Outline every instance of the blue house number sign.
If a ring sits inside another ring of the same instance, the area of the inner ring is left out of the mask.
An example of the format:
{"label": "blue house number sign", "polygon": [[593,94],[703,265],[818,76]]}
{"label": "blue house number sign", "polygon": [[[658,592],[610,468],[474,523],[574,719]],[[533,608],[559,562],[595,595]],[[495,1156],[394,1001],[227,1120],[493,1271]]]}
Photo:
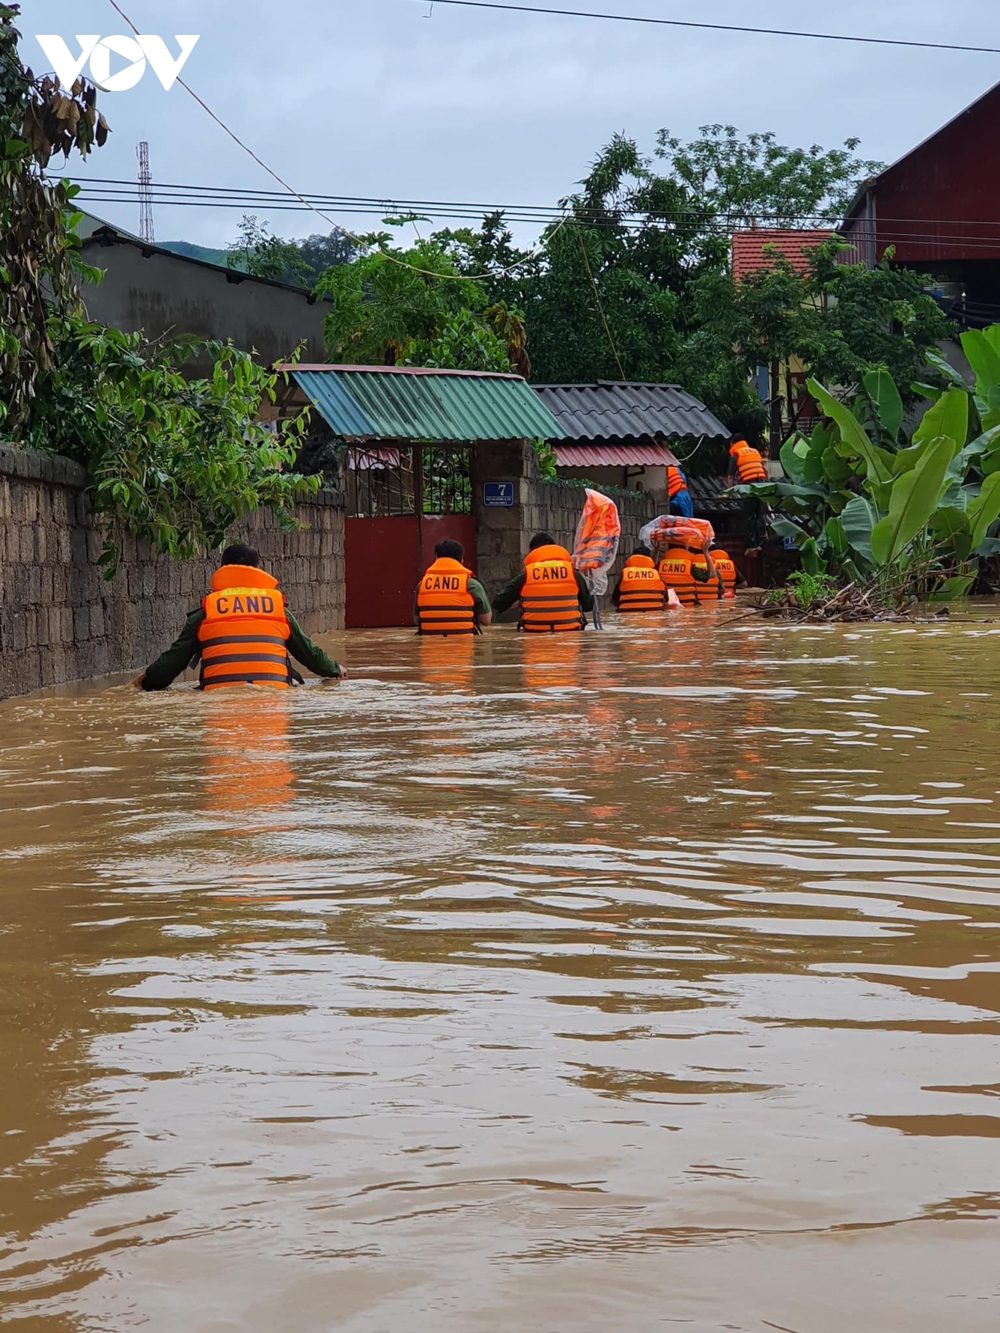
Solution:
{"label": "blue house number sign", "polygon": [[491,508],[510,508],[515,506],[514,482],[486,482],[483,489],[483,499],[484,507]]}

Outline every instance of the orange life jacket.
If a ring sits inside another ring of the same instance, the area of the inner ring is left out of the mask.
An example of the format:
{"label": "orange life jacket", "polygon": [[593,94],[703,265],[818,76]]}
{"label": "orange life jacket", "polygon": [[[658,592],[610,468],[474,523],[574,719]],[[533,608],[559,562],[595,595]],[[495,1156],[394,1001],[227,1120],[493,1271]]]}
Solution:
{"label": "orange life jacket", "polygon": [[735,590],[737,582],[737,569],[731,557],[723,550],[711,550],[711,557],[722,580],[725,590],[723,595],[725,599],[735,599]]}
{"label": "orange life jacket", "polygon": [[623,570],[619,587],[619,613],[629,613],[663,611],[666,599],[666,587],[652,559],[638,554],[628,560]]}
{"label": "orange life jacket", "polygon": [[758,481],[767,480],[767,471],[764,465],[762,456],[759,451],[744,443],[743,445],[730,451],[735,456],[740,484],[746,484]]}
{"label": "orange life jacket", "polygon": [[420,635],[475,635],[477,627],[474,598],[467,589],[472,573],[459,562],[449,558],[440,558],[435,561],[426,572],[418,588],[417,597],[417,611]]}
{"label": "orange life jacket", "polygon": [[703,599],[702,586],[693,578],[692,569],[697,562],[697,557],[691,552],[683,548],[674,548],[667,551],[659,566],[659,574],[667,588],[673,588],[682,604],[688,607],[699,606]]}
{"label": "orange life jacket", "polygon": [[526,632],[570,632],[584,630],[586,623],[579,601],[579,591],[569,552],[559,545],[547,545],[529,553],[525,561],[525,581],[521,594],[521,614],[519,628]]}
{"label": "orange life jacket", "polygon": [[203,600],[204,620],[198,630],[202,658],[201,683],[205,691],[237,685],[257,685],[285,689],[293,683],[292,668],[287,649],[290,627],[286,616],[284,600],[275,578],[260,569],[237,565],[228,565],[220,568],[212,577],[212,592]]}
{"label": "orange life jacket", "polygon": [[674,466],[668,466],[667,472],[668,495],[671,500],[682,490],[688,489],[686,479],[680,469]]}
{"label": "orange life jacket", "polygon": [[[723,600],[726,594],[726,590],[721,570],[716,561],[716,552],[711,553],[713,563],[716,567],[716,578],[707,578],[703,581],[697,580],[699,603],[710,603],[717,600]],[[694,567],[708,573],[707,562],[703,554],[695,557]]]}

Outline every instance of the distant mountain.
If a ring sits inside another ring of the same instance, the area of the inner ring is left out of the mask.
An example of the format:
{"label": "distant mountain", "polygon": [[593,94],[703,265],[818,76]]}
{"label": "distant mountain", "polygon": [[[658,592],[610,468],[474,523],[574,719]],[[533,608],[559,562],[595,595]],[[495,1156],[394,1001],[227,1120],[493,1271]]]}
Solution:
{"label": "distant mountain", "polygon": [[167,241],[158,243],[161,247],[181,256],[217,265],[223,267],[227,267],[228,251],[223,249],[213,249],[185,241]]}

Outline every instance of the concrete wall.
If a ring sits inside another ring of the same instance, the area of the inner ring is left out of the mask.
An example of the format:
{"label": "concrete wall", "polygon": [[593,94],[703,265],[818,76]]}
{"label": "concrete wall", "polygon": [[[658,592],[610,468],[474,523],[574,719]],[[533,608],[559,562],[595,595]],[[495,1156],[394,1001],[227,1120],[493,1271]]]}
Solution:
{"label": "concrete wall", "polygon": [[[549,531],[559,543],[572,550],[577,525],[586,499],[583,488],[547,482],[539,477],[535,452],[521,440],[499,444],[479,444],[473,454],[472,473],[473,510],[477,525],[477,556],[479,577],[489,592],[495,593],[521,571],[531,536],[538,531]],[[614,496],[623,523],[620,553],[613,577],[637,544],[639,529],[662,511],[650,494],[638,491]],[[487,509],[483,504],[484,482],[513,481],[516,504],[511,508]]]}
{"label": "concrete wall", "polygon": [[[83,242],[83,257],[88,264],[106,270],[102,284],[83,286],[82,294],[90,319],[129,332],[144,331],[148,338],[184,334],[231,341],[243,351],[256,351],[259,360],[267,364],[290,358],[301,341],[306,341],[304,362],[324,362],[323,323],[329,304],[315,301],[307,292],[179,256],[120,237],[108,244],[99,233]],[[199,373],[209,368],[193,360],[192,369]]]}
{"label": "concrete wall", "polygon": [[[153,554],[147,544],[127,538],[122,566],[114,581],[106,582],[96,562],[102,547],[102,536],[89,517],[84,470],[67,459],[0,447],[0,699],[43,687],[119,672],[139,670],[169,646],[207,590],[217,559],[176,562]],[[270,511],[258,511],[230,534],[259,548],[269,570],[280,580],[291,610],[310,635],[344,627],[344,577],[343,511],[334,497],[322,494],[301,508],[298,516],[309,526],[291,534],[283,532]]]}

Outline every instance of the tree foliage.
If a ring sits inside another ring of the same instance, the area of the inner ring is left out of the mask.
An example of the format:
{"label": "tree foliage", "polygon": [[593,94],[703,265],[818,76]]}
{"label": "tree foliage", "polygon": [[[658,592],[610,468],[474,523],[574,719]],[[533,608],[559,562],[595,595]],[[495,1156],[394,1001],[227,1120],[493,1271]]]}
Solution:
{"label": "tree foliage", "polygon": [[18,53],[18,6],[0,4],[0,426],[14,435],[28,422],[40,375],[53,364],[54,349],[47,325],[50,309],[65,313],[78,306],[76,281],[79,264],[79,243],[73,230],[72,201],[78,190],[65,183],[53,184],[44,179],[43,170],[56,155],[78,151],[83,157],[107,139],[108,127],[96,108],[96,90],[82,80],[66,91],[53,78],[37,78],[22,65]]}
{"label": "tree foliage", "polygon": [[[97,282],[104,275],[81,264],[72,186],[48,183],[42,171],[57,153],[86,155],[106,140],[108,128],[96,109],[96,89],[81,81],[67,91],[51,78],[38,79],[19,61],[16,6],[0,5],[0,422],[15,441],[75,458],[86,466],[92,482],[92,507],[107,536],[102,564],[113,574],[124,532],[151,539],[163,551],[180,558],[221,542],[232,523],[259,505],[269,505],[291,524],[290,504],[319,484],[293,472],[297,441],[308,418],[276,433],[256,421],[262,402],[275,397],[277,378],[230,345],[187,338],[163,339],[148,345],[142,337],[85,321],[76,287],[81,276]],[[209,361],[212,372],[201,380],[187,375],[196,354]]]}
{"label": "tree foliage", "polygon": [[904,430],[904,394],[885,366],[869,370],[846,402],[812,379],[809,388],[827,422],[816,427],[810,436],[788,439],[780,454],[786,478],[737,488],[738,493],[757,496],[773,505],[772,527],[779,536],[793,539],[800,551],[805,573],[875,590],[877,606],[928,596],[944,601],[965,595],[980,577],[982,562],[1000,553],[1000,541],[990,534],[1000,515],[1000,327],[963,334],[963,346],[977,376],[971,387],[936,353],[929,355],[932,370],[944,386],[926,388],[933,400],[908,439]]}
{"label": "tree foliage", "polygon": [[393,243],[392,233],[381,233],[363,238],[369,253],[351,263],[329,269],[316,284],[316,293],[329,297],[332,305],[324,326],[330,358],[349,364],[408,365],[503,372],[527,370],[524,323],[518,312],[502,302],[491,305],[484,285],[461,275],[447,241],[437,237],[418,241],[406,251]]}
{"label": "tree foliage", "polygon": [[[884,362],[907,385],[945,325],[918,278],[883,267],[874,271],[837,263],[833,250],[825,251],[805,281],[776,259],[774,270],[735,290],[730,267],[731,232],[744,226],[814,227],[840,217],[860,183],[880,167],[858,156],[856,139],[837,149],[788,147],[766,133],[741,137],[733,126],[711,125],[686,145],[664,129],[652,157],[643,154],[634,140],[618,134],[594,160],[578,191],[565,202],[565,216],[549,225],[539,254],[519,249],[501,212],[486,216],[480,229],[437,234],[461,272],[480,276],[491,300],[504,300],[524,312],[536,382],[592,382],[598,379],[678,382],[705,401],[725,422],[752,435],[763,427],[766,414],[752,387],[753,374],[772,348],[806,359],[820,353],[823,373],[834,382],[855,383],[865,367]],[[695,466],[724,471],[724,461],[705,448]]]}
{"label": "tree foliage", "polygon": [[[304,478],[293,470],[297,451],[308,421],[307,414],[276,431],[255,420],[263,402],[274,402],[280,377],[228,344],[181,337],[149,344],[140,336],[86,322],[75,314],[49,319],[56,352],[54,366],[44,375],[27,443],[76,459],[86,467],[93,483],[93,511],[105,523],[106,543],[102,562],[110,574],[116,570],[123,533],[150,539],[163,552],[180,559],[221,544],[230,525],[261,505],[274,509],[286,525],[294,526],[291,508],[296,499],[315,492],[320,478]],[[212,372],[204,378],[189,378],[190,363],[195,356],[211,362]]]}
{"label": "tree foliage", "polygon": [[283,240],[272,233],[255,215],[244,214],[238,226],[236,239],[228,246],[227,263],[230,268],[246,272],[253,276],[304,286],[312,286],[328,268],[351,261],[356,252],[354,244],[343,231],[331,231],[328,235],[314,234],[301,240]]}

